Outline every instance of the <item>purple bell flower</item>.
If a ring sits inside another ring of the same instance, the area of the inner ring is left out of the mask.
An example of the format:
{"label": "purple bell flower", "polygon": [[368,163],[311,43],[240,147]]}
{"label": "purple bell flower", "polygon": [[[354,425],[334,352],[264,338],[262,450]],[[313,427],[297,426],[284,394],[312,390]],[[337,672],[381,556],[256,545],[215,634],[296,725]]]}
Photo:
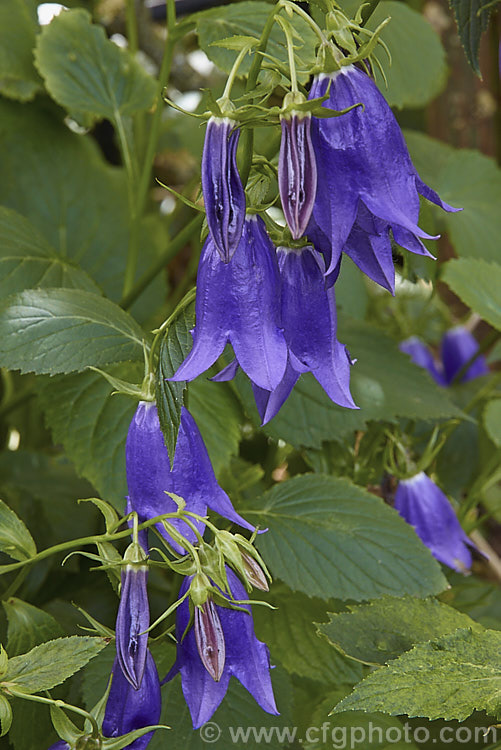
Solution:
{"label": "purple bell flower", "polygon": [[[160,515],[177,511],[177,504],[164,491],[171,492],[183,498],[186,503],[185,509],[203,517],[207,514],[207,507],[234,523],[252,531],[254,527],[237,514],[228,496],[218,484],[205,446],[194,419],[184,406],[181,412],[181,421],[172,471],[170,467],[169,456],[160,426],[156,405],[152,402],[140,402],[129,428],[126,446],[126,466],[129,495],[128,510],[136,511],[141,522]],[[196,542],[196,536],[184,521],[175,519],[170,521],[189,541]],[[177,552],[183,553],[182,548],[170,538],[164,526],[159,522],[157,529]],[[192,518],[192,522],[203,534],[204,524]]]}
{"label": "purple bell flower", "polygon": [[143,677],[146,660],[148,636],[147,630],[149,626],[149,605],[147,593],[147,587],[148,569],[147,565],[135,562],[122,569],[120,602],[116,622],[116,646],[118,662],[125,677],[135,690],[139,690]]}
{"label": "purple bell flower", "polygon": [[[143,679],[138,690],[134,689],[124,676],[117,659],[115,659],[112,672],[113,676],[102,727],[103,736],[110,738],[118,737],[135,730],[158,724],[161,712],[161,704],[160,683],[154,659],[148,649]],[[145,750],[153,736],[153,732],[149,732],[127,746],[127,750]]]}
{"label": "purple bell flower", "polygon": [[228,263],[236,250],[241,237],[245,216],[245,194],[237,167],[236,156],[240,132],[235,121],[228,118],[212,117],[208,120],[202,159],[202,185],[207,221],[213,242],[223,262]]}
{"label": "purple bell flower", "polygon": [[351,64],[330,75],[322,75],[314,79],[309,99],[325,96],[330,83],[326,107],[341,110],[360,102],[364,105],[336,118],[312,118],[312,141],[317,160],[318,188],[311,221],[307,233],[319,249],[327,253],[328,272],[336,267],[343,250],[350,255],[364,273],[392,291],[394,273],[388,232],[390,228],[396,243],[412,252],[430,256],[420,238],[435,239],[418,227],[419,207],[419,194],[448,211],[457,211],[442,201],[438,195],[421,180],[411,161],[405,141],[393,113],[372,79]]}
{"label": "purple bell flower", "polygon": [[281,119],[282,134],[279,158],[278,175],[279,192],[285,217],[293,238],[298,239],[303,236],[311,216],[317,188],[317,176],[316,161],[311,139],[311,114],[292,112],[290,116]]}
{"label": "purple bell flower", "polygon": [[50,750],[70,750],[70,747],[67,742],[60,740],[54,744],[48,749]]}
{"label": "purple bell flower", "polygon": [[[400,343],[400,350],[410,355],[414,363],[428,371],[439,385],[446,387],[451,385],[455,377],[463,367],[479,349],[479,345],[472,333],[467,329],[461,326],[457,326],[446,332],[442,339],[440,350],[441,359],[437,362],[434,358],[432,353],[425,343],[415,336],[411,337]],[[461,378],[461,382],[466,382],[489,373],[487,362],[483,356],[479,355]]]}
{"label": "purple bell flower", "polygon": [[210,236],[204,245],[198,271],[196,306],[196,324],[193,335],[194,343],[191,352],[171,379],[177,381],[192,380],[208,369],[220,356],[228,342],[232,345],[237,360],[250,379],[262,388],[272,390],[277,387],[284,375],[287,361],[287,346],[279,324],[279,275],[275,249],[268,236],[262,219],[257,216],[251,216],[246,219],[238,248],[230,262],[223,264]]}
{"label": "purple bell flower", "polygon": [[[263,710],[278,716],[271,683],[269,654],[267,646],[255,637],[251,608],[247,603],[241,605],[245,611],[214,605],[220,621],[225,643],[225,654],[224,667],[217,682],[215,681],[203,663],[198,650],[194,626],[183,636],[190,621],[190,611],[188,598],[177,609],[176,634],[178,641],[176,662],[164,681],[169,681],[180,671],[182,682],[182,690],[191,715],[194,728],[198,728],[208,721],[221,703],[226,693],[231,675],[235,676],[251,694]],[[247,600],[247,594],[243,585],[233,571],[227,566],[226,570],[229,586],[235,600]],[[183,581],[180,592],[180,596],[184,595],[190,587],[192,575]]]}
{"label": "purple bell flower", "polygon": [[421,540],[430,550],[436,559],[451,568],[459,572],[463,572],[471,568],[472,562],[472,556],[469,547],[476,549],[475,545],[464,532],[447,497],[439,488],[423,471],[410,478],[400,481],[396,491],[394,507],[405,520],[413,527]]}

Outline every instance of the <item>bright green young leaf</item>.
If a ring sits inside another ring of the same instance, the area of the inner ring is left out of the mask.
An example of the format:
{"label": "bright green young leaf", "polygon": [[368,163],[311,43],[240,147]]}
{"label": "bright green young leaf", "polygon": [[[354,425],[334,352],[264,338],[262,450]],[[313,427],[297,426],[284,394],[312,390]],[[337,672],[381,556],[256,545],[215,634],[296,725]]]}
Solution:
{"label": "bright green young leaf", "polygon": [[131,316],[109,300],[90,292],[79,290],[52,289],[48,290],[29,290],[10,296],[0,304],[0,364],[11,369],[40,374],[67,373],[84,370],[89,366],[101,367],[108,364],[142,357],[143,332]]}
{"label": "bright green young leaf", "polygon": [[25,101],[33,98],[42,87],[42,83],[33,63],[33,52],[38,28],[37,15],[38,0],[3,0],[0,4],[0,93],[8,97]]}
{"label": "bright green young leaf", "polygon": [[384,504],[382,500],[346,480],[314,474],[306,474],[277,484],[250,506],[238,509],[248,520],[269,531],[257,538],[256,543],[272,574],[282,580],[293,590],[326,599],[331,598],[361,600],[374,598],[385,594],[402,595],[406,593],[422,596],[439,592],[445,588],[446,582],[437,563],[419,540],[414,531],[395,511]]}
{"label": "bright green young leaf", "polygon": [[[102,498],[110,502],[122,512],[124,507],[127,490],[125,474],[125,441],[129,425],[137,405],[133,400],[121,395],[111,396],[109,384],[93,371],[61,377],[45,378],[40,382],[39,391],[40,403],[56,444],[62,444],[66,454],[73,462],[78,473],[88,479]],[[126,365],[110,370],[115,374],[133,380],[134,372]]]}
{"label": "bright green young leaf", "polygon": [[499,296],[501,281],[501,265],[478,259],[461,258],[452,260],[446,264],[441,278],[460,298],[464,303],[496,329],[501,330],[501,302]]}
{"label": "bright green young leaf", "polygon": [[318,631],[345,654],[365,662],[382,664],[397,657],[417,644],[454,631],[458,628],[471,628],[475,630],[484,630],[481,626],[466,615],[432,598],[420,599],[410,596],[399,598],[386,596],[369,603],[356,606],[348,605],[349,613],[331,614],[330,623],[318,625]]}
{"label": "bright green young leaf", "polygon": [[19,561],[27,559],[35,555],[37,551],[34,540],[25,525],[11,509],[0,499],[0,551]]}
{"label": "bright green young leaf", "polygon": [[67,258],[57,254],[44,238],[26,218],[15,212],[4,207],[0,207],[0,299],[10,294],[30,288],[59,287],[74,288],[99,293],[99,289],[94,281],[86,273]]}
{"label": "bright green young leaf", "polygon": [[480,44],[480,40],[483,32],[487,29],[491,12],[495,3],[490,3],[489,0],[450,0],[450,4],[454,12],[457,24],[459,36],[469,63],[475,72],[480,76],[479,58]]}
{"label": "bright green young leaf", "polygon": [[182,310],[163,338],[160,345],[157,379],[156,398],[159,419],[171,462],[173,461],[181,417],[181,410],[184,400],[185,382],[171,382],[167,379],[172,376],[190,351],[193,341],[190,332],[194,324],[194,303]]}
{"label": "bright green young leaf", "polygon": [[315,631],[315,622],[328,620],[325,602],[293,592],[282,584],[275,582],[265,600],[278,609],[273,611],[261,606],[253,607],[253,614],[258,635],[269,647],[274,659],[278,660],[288,672],[320,682],[326,685],[333,685],[341,683],[352,684],[359,681],[362,676],[362,667],[354,661],[346,659],[328,644],[325,639],[318,636]]}
{"label": "bright green young leaf", "polygon": [[6,651],[10,657],[25,653],[42,642],[65,635],[63,630],[52,615],[28,603],[14,597],[2,602],[8,623]]}
{"label": "bright green young leaf", "polygon": [[498,239],[501,234],[501,213],[498,208],[501,201],[501,171],[494,160],[474,150],[457,149],[419,133],[407,131],[405,135],[413,162],[421,178],[435,190],[445,202],[464,210],[457,213],[446,213],[439,209],[434,210],[440,225],[444,224],[458,256],[480,258],[487,260],[499,260],[499,243]]}
{"label": "bright green young leaf", "polygon": [[102,650],[107,644],[107,640],[103,638],[84,636],[72,636],[65,638],[60,638],[43,643],[27,653],[9,659],[7,672],[2,681],[18,691],[30,694],[49,690],[55,686],[60,684],[84,666]]}
{"label": "bright green young leaf", "polygon": [[488,714],[500,717],[501,713],[501,632],[489,630],[475,633],[469,629],[458,629],[456,632],[426,643],[420,644],[387,665],[373,672],[356,687],[353,692],[335,707],[335,712],[350,710],[381,711],[388,714],[426,717],[430,719],[464,720],[476,710],[485,710]]}
{"label": "bright green young leaf", "polygon": [[36,63],[50,93],[57,102],[72,112],[85,113],[117,121],[120,117],[149,109],[153,105],[156,89],[154,79],[131,57],[129,52],[120,48],[107,38],[103,27],[92,24],[90,15],[82,8],[60,13],[40,34],[35,54]]}
{"label": "bright green young leaf", "polygon": [[495,399],[488,402],[484,411],[483,420],[484,418],[484,425],[487,433],[497,447],[501,447],[501,399]]}

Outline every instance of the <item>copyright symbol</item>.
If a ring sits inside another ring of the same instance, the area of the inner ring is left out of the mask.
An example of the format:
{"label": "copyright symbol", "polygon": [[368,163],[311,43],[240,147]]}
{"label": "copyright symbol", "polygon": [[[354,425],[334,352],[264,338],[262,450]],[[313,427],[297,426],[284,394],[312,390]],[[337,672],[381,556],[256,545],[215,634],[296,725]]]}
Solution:
{"label": "copyright symbol", "polygon": [[221,729],[217,723],[213,722],[208,722],[201,727],[199,731],[200,737],[203,742],[208,743],[213,743],[218,741],[221,735]]}

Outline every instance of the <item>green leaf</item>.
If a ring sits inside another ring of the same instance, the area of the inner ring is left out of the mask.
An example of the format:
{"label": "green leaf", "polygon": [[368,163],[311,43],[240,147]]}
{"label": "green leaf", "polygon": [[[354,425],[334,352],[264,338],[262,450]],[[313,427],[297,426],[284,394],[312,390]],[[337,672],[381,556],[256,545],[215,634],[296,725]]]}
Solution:
{"label": "green leaf", "polygon": [[483,630],[482,626],[472,620],[466,615],[432,598],[422,600],[411,596],[399,598],[385,596],[367,604],[356,606],[348,605],[349,613],[333,614],[329,623],[319,625],[318,629],[327,639],[344,653],[363,662],[382,664],[397,657],[417,644],[454,631],[458,628],[471,628],[475,630]]}
{"label": "green leaf", "polygon": [[248,507],[239,510],[244,516],[269,531],[257,538],[256,543],[272,574],[282,580],[293,590],[327,599],[332,598],[360,600],[374,598],[383,594],[411,594],[422,596],[439,592],[447,585],[438,565],[427,548],[422,545],[411,527],[379,498],[343,479],[313,474],[307,474],[279,483]]}
{"label": "green leaf", "polygon": [[[72,460],[78,473],[88,479],[102,497],[122,511],[127,493],[125,474],[125,441],[129,425],[137,405],[134,401],[119,395],[111,396],[109,384],[100,375],[90,372],[67,376],[40,379],[39,386],[40,403],[56,444],[62,444],[68,457]],[[114,367],[112,372],[131,378],[132,371],[129,366]]]}
{"label": "green leaf", "polygon": [[0,551],[19,561],[28,559],[34,556],[37,551],[35,543],[30,533],[25,525],[11,509],[0,499]]}
{"label": "green leaf", "polygon": [[8,620],[7,641],[6,650],[10,657],[16,656],[25,652],[47,640],[64,635],[63,630],[53,616],[28,603],[16,598],[12,597],[2,603]]}
{"label": "green leaf", "polygon": [[470,65],[476,73],[480,76],[479,58],[480,42],[482,34],[487,28],[491,11],[495,3],[489,3],[488,0],[450,0],[450,5],[453,10],[457,24],[459,36],[467,58]]}
{"label": "green leaf", "polygon": [[501,714],[500,692],[501,688],[501,633],[496,631],[473,632],[468,629],[459,629],[455,632],[427,643],[423,643],[371,674],[356,687],[353,692],[335,707],[335,712],[348,710],[379,711],[392,715],[406,714],[410,717],[419,716],[434,719],[441,718],[463,721],[476,710],[484,710],[489,714],[497,716]]}
{"label": "green leaf", "polygon": [[484,425],[487,433],[497,447],[501,447],[501,399],[495,399],[488,402],[483,415]]}
{"label": "green leaf", "polygon": [[[396,343],[380,331],[367,323],[343,318],[339,327],[339,339],[347,344],[351,355],[357,362],[351,369],[351,391],[359,410],[345,409],[333,404],[311,375],[302,376],[291,395],[278,414],[264,429],[267,434],[276,439],[282,439],[296,446],[320,447],[325,440],[340,440],[357,430],[364,430],[368,421],[395,421],[397,417],[419,418],[425,420],[433,420],[461,415],[460,411],[424,371],[413,364],[409,357],[400,352]],[[254,416],[255,423],[259,423],[250,386],[241,377],[236,380],[247,410]]]}
{"label": "green leaf", "polygon": [[324,638],[320,638],[315,631],[315,621],[327,619],[326,604],[318,599],[309,598],[303,594],[294,593],[282,584],[274,583],[266,600],[278,609],[271,611],[266,607],[257,606],[252,608],[258,636],[268,644],[274,660],[278,660],[288,672],[329,685],[333,685],[341,683],[352,684],[360,680],[362,676],[361,666],[345,658],[329,645]]}
{"label": "green leaf", "polygon": [[12,709],[10,703],[4,694],[0,694],[0,737],[6,735],[9,731],[11,727],[12,721]]}
{"label": "green leaf", "polygon": [[458,256],[481,258],[488,260],[499,260],[499,244],[498,239],[501,234],[501,213],[499,209],[501,198],[501,171],[493,160],[473,150],[457,149],[423,135],[407,131],[405,135],[414,164],[423,180],[439,193],[442,199],[453,206],[464,208],[460,213],[445,213],[439,209],[434,209],[439,220],[446,227],[448,234]]}
{"label": "green leaf", "polygon": [[71,636],[66,638],[59,638],[37,646],[27,653],[9,659],[7,673],[2,681],[7,686],[22,692],[30,694],[49,690],[55,686],[60,684],[84,666],[102,650],[107,644],[107,639],[97,637],[79,636]]}
{"label": "green leaf", "polygon": [[501,330],[501,304],[499,300],[499,292],[501,281],[501,265],[484,261],[479,259],[468,259],[464,258],[451,260],[446,264],[441,278],[460,298],[464,303],[496,329]]}
{"label": "green leaf", "polygon": [[33,64],[33,52],[38,28],[37,15],[38,0],[2,0],[0,7],[0,93],[5,96],[25,101],[33,98],[42,87],[41,81]]}
{"label": "green leaf", "polygon": [[171,382],[167,379],[172,376],[190,351],[193,341],[190,332],[194,324],[195,309],[193,303],[181,310],[174,322],[168,329],[160,344],[156,392],[156,400],[160,424],[171,463],[174,457],[181,417],[181,411],[184,401],[184,393],[186,386],[186,382]]}
{"label": "green leaf", "polygon": [[63,12],[44,28],[39,37],[35,53],[36,64],[45,81],[49,92],[57,102],[71,111],[99,116],[115,121],[120,117],[149,109],[153,105],[156,89],[155,81],[131,56],[129,52],[120,48],[107,38],[103,27],[91,23],[91,16],[81,8]]}
{"label": "green leaf", "polygon": [[40,374],[68,373],[82,370],[91,365],[98,367],[108,364],[142,357],[143,332],[132,317],[111,301],[92,293],[80,290],[51,289],[47,290],[28,290],[11,296],[0,304],[0,364],[8,368]]}
{"label": "green leaf", "polygon": [[86,273],[67,258],[59,255],[46,241],[27,219],[14,211],[0,206],[0,299],[10,294],[30,288],[57,287],[75,288],[100,293],[96,284]]}

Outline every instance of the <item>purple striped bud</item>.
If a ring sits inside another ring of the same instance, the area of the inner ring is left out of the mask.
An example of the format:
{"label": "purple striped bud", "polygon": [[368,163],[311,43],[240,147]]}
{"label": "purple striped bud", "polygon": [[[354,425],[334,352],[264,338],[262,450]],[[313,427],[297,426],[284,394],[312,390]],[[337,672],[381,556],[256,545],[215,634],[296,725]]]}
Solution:
{"label": "purple striped bud", "polygon": [[225,661],[225,641],[220,619],[212,599],[208,598],[201,606],[195,608],[195,616],[194,629],[197,648],[202,662],[205,668],[214,681],[218,682],[223,672]]}
{"label": "purple striped bud", "polygon": [[146,660],[148,635],[146,631],[149,626],[149,606],[147,592],[148,569],[145,556],[140,546],[132,543],[126,552],[124,559],[130,563],[122,570],[121,578],[122,582],[120,602],[116,623],[116,643],[117,659],[124,676],[136,691],[140,688],[144,672]]}
{"label": "purple striped bud", "polygon": [[303,236],[311,216],[316,195],[317,185],[317,170],[316,161],[311,139],[311,114],[298,113],[293,111],[289,116],[281,119],[282,134],[279,159],[278,179],[281,201],[286,220],[293,238],[298,239]]}
{"label": "purple striped bud", "polygon": [[245,551],[241,550],[241,555],[246,577],[249,582],[255,588],[267,592],[269,591],[269,585],[263,570],[257,561]]}
{"label": "purple striped bud", "polygon": [[202,159],[202,185],[207,221],[211,236],[218,252],[225,263],[230,261],[240,241],[245,217],[245,194],[237,167],[236,156],[240,132],[236,127],[237,123],[230,118],[212,117],[208,120]]}

